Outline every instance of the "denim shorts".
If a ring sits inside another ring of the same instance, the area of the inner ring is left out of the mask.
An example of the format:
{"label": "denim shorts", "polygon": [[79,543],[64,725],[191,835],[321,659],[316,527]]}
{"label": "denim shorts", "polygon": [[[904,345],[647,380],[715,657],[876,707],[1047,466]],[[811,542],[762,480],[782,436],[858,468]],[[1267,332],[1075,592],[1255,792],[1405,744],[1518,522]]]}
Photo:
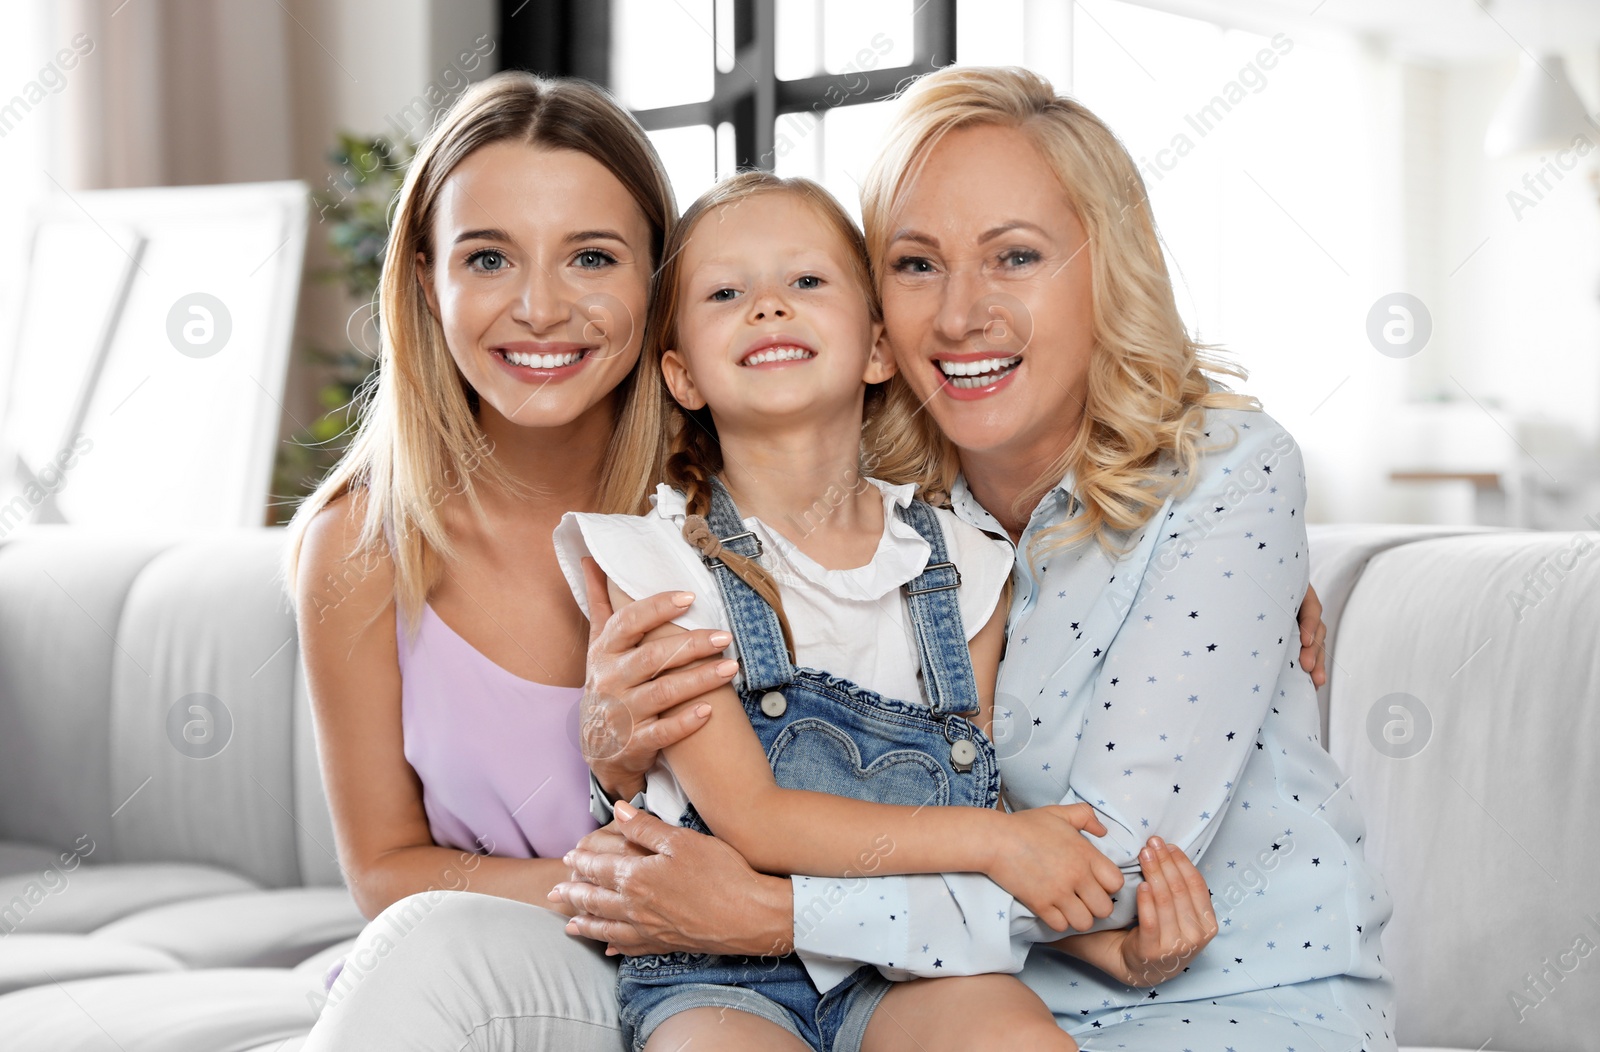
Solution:
{"label": "denim shorts", "polygon": [[892,984],[873,968],[865,965],[826,994],[819,994],[798,957],[764,958],[677,953],[652,957],[652,968],[625,970],[617,983],[623,1034],[633,1052],[641,1052],[654,1030],[671,1016],[696,1008],[709,1007],[747,1012],[774,1022],[819,1052],[858,1052],[873,1012]]}

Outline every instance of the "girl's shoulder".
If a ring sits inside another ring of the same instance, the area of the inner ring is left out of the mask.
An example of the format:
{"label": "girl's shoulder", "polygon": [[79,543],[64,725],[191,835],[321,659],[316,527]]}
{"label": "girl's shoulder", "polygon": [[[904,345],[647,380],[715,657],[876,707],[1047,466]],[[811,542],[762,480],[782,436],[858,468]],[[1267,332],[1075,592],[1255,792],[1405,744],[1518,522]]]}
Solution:
{"label": "girl's shoulder", "polygon": [[[965,573],[968,564],[985,564],[1009,567],[1013,557],[1013,547],[1009,541],[997,538],[962,520],[952,510],[924,501],[919,497],[910,497],[914,502],[931,510],[942,532],[951,560]],[[904,487],[908,497],[911,487]],[[882,488],[886,484],[878,483]]]}
{"label": "girl's shoulder", "polygon": [[957,597],[966,637],[970,640],[987,622],[1000,601],[1014,564],[1014,550],[1009,541],[998,539],[963,521],[950,510],[932,505],[924,505],[931,508],[942,532],[948,557],[956,566],[961,579]]}
{"label": "girl's shoulder", "polygon": [[664,486],[658,489],[655,508],[641,515],[566,512],[553,534],[556,558],[581,608],[589,614],[582,559],[593,558],[611,582],[635,600],[666,591],[691,591],[697,596],[694,604],[675,622],[686,627],[724,627],[716,581],[694,550],[682,537],[683,497]]}

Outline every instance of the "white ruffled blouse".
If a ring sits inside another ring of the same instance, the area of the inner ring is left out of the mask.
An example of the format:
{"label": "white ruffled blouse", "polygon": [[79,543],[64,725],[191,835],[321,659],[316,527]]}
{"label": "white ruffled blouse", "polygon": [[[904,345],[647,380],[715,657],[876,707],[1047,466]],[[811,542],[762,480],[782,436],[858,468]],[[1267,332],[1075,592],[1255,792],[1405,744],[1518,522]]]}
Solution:
{"label": "white ruffled blouse", "polygon": [[[930,552],[930,544],[893,512],[911,501],[915,487],[867,479],[883,495],[885,527],[874,556],[865,566],[830,570],[804,554],[782,532],[751,516],[742,521],[760,540],[763,552],[759,560],[778,582],[800,666],[826,671],[886,696],[925,702],[915,641],[901,587],[922,572]],[[593,556],[616,587],[635,599],[674,589],[693,592],[696,600],[674,623],[688,629],[731,627],[714,575],[681,535],[687,509],[684,494],[662,484],[655,493],[653,510],[641,516],[567,513],[554,533],[556,555],[575,597],[587,614],[588,606],[580,559]],[[1012,568],[1012,548],[942,509],[936,509],[949,556],[962,575],[957,599],[968,640],[992,617]],[[661,818],[676,823],[684,811],[683,794],[660,761],[647,778],[646,804]],[[804,523],[790,523],[788,533],[803,533]]]}

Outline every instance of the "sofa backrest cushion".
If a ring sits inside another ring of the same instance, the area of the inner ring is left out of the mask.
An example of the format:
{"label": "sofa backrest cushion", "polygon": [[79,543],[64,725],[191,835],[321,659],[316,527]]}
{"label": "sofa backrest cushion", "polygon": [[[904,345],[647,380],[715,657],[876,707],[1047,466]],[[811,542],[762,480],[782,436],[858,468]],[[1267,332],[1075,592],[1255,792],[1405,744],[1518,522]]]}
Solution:
{"label": "sofa backrest cushion", "polygon": [[1600,840],[1592,813],[1600,788],[1600,537],[1593,533],[1490,533],[1420,541],[1373,555],[1343,610],[1338,638],[1328,743],[1367,819],[1366,850],[1386,877],[1395,913],[1384,934],[1385,958],[1398,977],[1400,1044],[1522,1051],[1587,1047],[1594,1041],[1594,1009],[1600,998]]}
{"label": "sofa backrest cushion", "polygon": [[221,865],[270,887],[340,882],[327,807],[319,778],[292,614],[276,575],[283,530],[241,530],[160,542],[101,539],[79,528],[45,527],[19,534],[0,547],[0,837],[66,847],[85,830],[98,842],[93,861],[183,861]]}
{"label": "sofa backrest cushion", "polygon": [[138,574],[165,546],[160,540],[130,540],[109,533],[47,528],[16,534],[0,547],[0,838],[66,851],[93,845],[88,854],[97,860],[110,858],[114,811],[120,802],[110,780],[109,709],[113,666],[120,660],[115,641],[127,596]]}

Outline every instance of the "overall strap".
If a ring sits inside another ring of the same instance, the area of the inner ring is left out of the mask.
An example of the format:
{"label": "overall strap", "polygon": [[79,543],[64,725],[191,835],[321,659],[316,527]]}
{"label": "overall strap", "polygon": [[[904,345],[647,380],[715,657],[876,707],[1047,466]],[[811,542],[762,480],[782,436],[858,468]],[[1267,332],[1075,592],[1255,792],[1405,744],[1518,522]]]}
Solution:
{"label": "overall strap", "polygon": [[897,509],[897,514],[929,543],[931,550],[923,571],[902,587],[915,634],[925,687],[934,713],[975,713],[979,706],[973,670],[957,596],[961,580],[959,571],[949,557],[943,532],[932,506],[917,499]]}
{"label": "overall strap", "polygon": [[[794,674],[778,619],[772,608],[743,580],[719,559],[706,559],[706,564],[716,578],[730,621],[746,690],[768,690],[792,682]],[[710,480],[711,505],[706,517],[708,525],[723,547],[753,560],[762,554],[762,546],[758,537],[746,528],[737,507],[719,479]]]}

